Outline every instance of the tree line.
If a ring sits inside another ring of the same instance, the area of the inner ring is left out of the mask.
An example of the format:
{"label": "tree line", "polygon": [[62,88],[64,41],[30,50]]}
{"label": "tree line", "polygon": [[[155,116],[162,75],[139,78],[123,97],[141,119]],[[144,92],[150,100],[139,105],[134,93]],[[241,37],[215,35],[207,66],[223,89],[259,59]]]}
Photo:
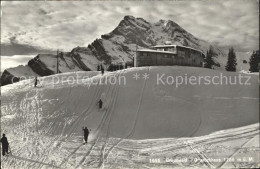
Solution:
{"label": "tree line", "polygon": [[[235,52],[233,47],[229,48],[229,49],[227,61],[225,68],[227,71],[231,71],[235,72],[236,71],[237,61]],[[259,70],[258,63],[259,65],[259,50],[255,51],[254,50],[250,58],[249,63],[250,66],[249,71],[252,72],[258,72]],[[212,46],[210,46],[209,50],[207,52],[206,57],[204,61],[204,67],[207,68],[212,69],[215,64],[213,58],[215,54],[214,54]]]}

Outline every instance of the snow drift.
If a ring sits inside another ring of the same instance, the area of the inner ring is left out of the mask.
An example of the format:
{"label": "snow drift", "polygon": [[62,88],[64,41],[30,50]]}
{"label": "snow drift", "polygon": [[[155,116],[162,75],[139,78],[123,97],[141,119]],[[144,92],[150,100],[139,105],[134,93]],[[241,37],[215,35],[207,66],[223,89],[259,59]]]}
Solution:
{"label": "snow drift", "polygon": [[[82,126],[88,126],[91,130],[90,139],[114,137],[137,139],[181,137],[199,136],[204,135],[220,130],[242,126],[258,122],[259,117],[258,110],[258,76],[254,75],[249,75],[251,85],[243,85],[239,84],[231,85],[193,85],[189,84],[176,87],[172,85],[157,84],[158,74],[165,73],[165,76],[170,75],[174,77],[179,76],[208,76],[213,77],[222,74],[227,76],[234,77],[240,73],[219,71],[200,68],[173,66],[175,67],[150,67],[134,68],[108,73],[102,76],[97,72],[79,72],[59,74],[40,78],[40,85],[37,89],[33,87],[33,82],[28,80],[5,86],[1,88],[2,96],[2,103],[1,107],[2,111],[1,123],[3,132],[13,136],[25,138],[36,133],[48,137],[56,136],[70,138],[82,136]],[[102,110],[98,110],[97,101],[101,98],[105,104]],[[108,83],[106,85],[106,80],[116,77],[116,84]],[[135,74],[140,74],[138,79],[133,78]],[[145,73],[149,74],[148,79],[144,79]],[[57,81],[58,77],[63,81]]]}

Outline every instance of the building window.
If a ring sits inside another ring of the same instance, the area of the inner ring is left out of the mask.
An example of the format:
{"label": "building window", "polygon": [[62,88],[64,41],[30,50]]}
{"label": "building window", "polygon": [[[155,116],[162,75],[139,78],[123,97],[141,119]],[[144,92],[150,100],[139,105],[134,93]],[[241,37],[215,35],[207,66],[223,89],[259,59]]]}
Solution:
{"label": "building window", "polygon": [[165,54],[164,53],[164,58],[171,58],[171,55]]}
{"label": "building window", "polygon": [[178,57],[183,58],[185,58],[185,51],[178,51]]}
{"label": "building window", "polygon": [[186,57],[189,58],[190,58],[191,54],[191,53],[190,49],[186,49]]}
{"label": "building window", "polygon": [[168,48],[168,52],[169,51],[173,53],[176,54],[177,51],[175,47],[172,47]]}

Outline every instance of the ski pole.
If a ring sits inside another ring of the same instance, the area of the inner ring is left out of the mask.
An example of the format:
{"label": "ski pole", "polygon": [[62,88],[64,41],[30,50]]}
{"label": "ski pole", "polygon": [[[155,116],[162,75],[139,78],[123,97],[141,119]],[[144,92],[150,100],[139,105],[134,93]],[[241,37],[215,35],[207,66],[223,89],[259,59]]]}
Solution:
{"label": "ski pole", "polygon": [[40,81],[38,79],[39,86],[43,87],[42,86],[42,85]]}
{"label": "ski pole", "polygon": [[10,154],[12,154],[10,146],[10,144],[8,144],[9,150],[10,150]]}
{"label": "ski pole", "polygon": [[[83,139],[82,137],[84,143],[84,131],[83,133]],[[83,132],[84,130],[84,125],[82,128]]]}

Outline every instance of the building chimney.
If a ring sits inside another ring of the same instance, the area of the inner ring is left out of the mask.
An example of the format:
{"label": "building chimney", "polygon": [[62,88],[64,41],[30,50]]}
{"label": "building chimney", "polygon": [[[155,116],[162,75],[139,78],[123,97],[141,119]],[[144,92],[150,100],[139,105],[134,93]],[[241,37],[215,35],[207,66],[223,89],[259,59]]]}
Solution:
{"label": "building chimney", "polygon": [[165,43],[163,44],[167,45],[171,45],[173,43],[170,41],[165,41]]}

